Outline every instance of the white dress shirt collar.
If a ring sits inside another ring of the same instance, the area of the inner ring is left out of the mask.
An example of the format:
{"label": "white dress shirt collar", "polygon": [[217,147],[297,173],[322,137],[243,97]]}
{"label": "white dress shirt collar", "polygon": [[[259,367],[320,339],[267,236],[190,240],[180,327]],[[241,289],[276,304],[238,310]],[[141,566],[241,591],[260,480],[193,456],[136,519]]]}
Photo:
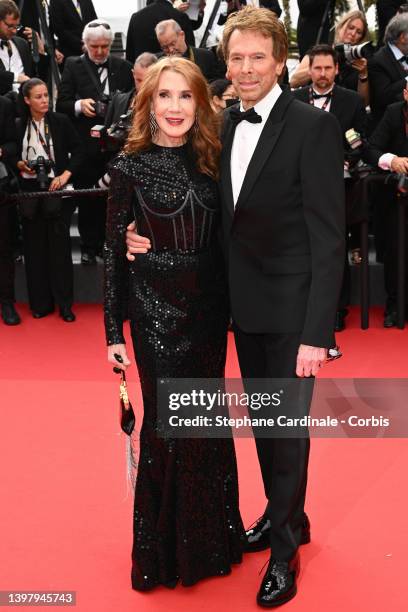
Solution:
{"label": "white dress shirt collar", "polygon": [[396,46],[391,43],[388,43],[388,45],[396,60],[399,61],[401,57],[405,56],[404,55],[400,49]]}
{"label": "white dress shirt collar", "polygon": [[[259,102],[255,104],[254,109],[262,118],[262,125],[267,120],[272,109],[279,97],[282,92],[282,90],[277,82],[266,96],[259,101]],[[244,109],[241,101],[240,108],[242,112]]]}

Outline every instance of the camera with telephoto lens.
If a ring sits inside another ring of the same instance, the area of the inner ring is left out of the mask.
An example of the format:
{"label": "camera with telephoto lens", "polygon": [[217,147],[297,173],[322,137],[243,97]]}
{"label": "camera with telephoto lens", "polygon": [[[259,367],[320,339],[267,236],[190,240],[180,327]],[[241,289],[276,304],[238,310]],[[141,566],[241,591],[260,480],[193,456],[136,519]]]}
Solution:
{"label": "camera with telephoto lens", "polygon": [[106,115],[109,103],[111,100],[110,96],[103,94],[100,99],[95,102],[95,112],[97,116],[102,117],[104,118]]}
{"label": "camera with telephoto lens", "polygon": [[372,57],[375,51],[375,50],[371,41],[369,41],[356,45],[352,45],[347,43],[339,44],[335,45],[335,49],[338,55],[339,63],[343,61],[351,64],[353,61],[364,58],[364,59],[368,59]]}
{"label": "camera with telephoto lens", "polygon": [[32,170],[36,172],[38,182],[40,186],[40,189],[44,190],[48,189],[48,187],[50,180],[48,174],[52,168],[52,164],[50,160],[42,156],[38,156],[36,160],[32,160],[27,162],[27,166]]}
{"label": "camera with telephoto lens", "polygon": [[126,141],[131,124],[132,111],[130,108],[127,113],[120,116],[119,121],[115,122],[108,128],[101,125],[96,125],[91,128],[91,136],[99,139],[101,150],[115,153],[120,151],[123,147]]}

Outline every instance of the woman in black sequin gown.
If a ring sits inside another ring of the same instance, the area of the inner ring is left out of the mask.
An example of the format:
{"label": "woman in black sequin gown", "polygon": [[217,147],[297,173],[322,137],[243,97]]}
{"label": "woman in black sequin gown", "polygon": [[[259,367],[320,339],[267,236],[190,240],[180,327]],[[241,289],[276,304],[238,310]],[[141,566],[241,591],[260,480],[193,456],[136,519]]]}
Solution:
{"label": "woman in black sequin gown", "polygon": [[[209,104],[206,84],[198,68],[190,62],[179,58],[163,60],[152,67],[138,95],[133,125],[126,149],[113,164],[105,252],[105,323],[110,361],[116,363],[113,353],[121,353],[125,366],[129,364],[122,329],[124,306],[127,300],[133,345],[142,388],[144,411],[135,494],[132,564],[132,586],[138,590],[148,590],[157,585],[173,586],[179,578],[183,585],[191,585],[205,577],[228,574],[233,563],[240,562],[244,532],[239,512],[236,463],[232,439],[162,439],[156,435],[156,378],[219,378],[224,376],[228,314],[227,292],[217,237],[219,218],[217,191],[214,179],[220,147],[216,132],[215,120]],[[151,249],[130,263],[126,260],[125,232],[127,226],[134,218],[140,233],[150,237]]]}

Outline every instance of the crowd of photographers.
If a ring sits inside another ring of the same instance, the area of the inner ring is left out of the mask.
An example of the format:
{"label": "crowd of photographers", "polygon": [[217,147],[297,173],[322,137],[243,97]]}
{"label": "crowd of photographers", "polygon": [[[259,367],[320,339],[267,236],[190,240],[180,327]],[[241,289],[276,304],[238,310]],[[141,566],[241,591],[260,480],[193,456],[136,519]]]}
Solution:
{"label": "crowd of photographers", "polygon": [[[15,4],[12,0],[0,0],[0,190],[4,193],[18,193],[18,206],[0,204],[0,297],[2,321],[11,326],[21,322],[14,301],[14,259],[24,257],[29,305],[34,318],[42,318],[58,308],[63,321],[75,322],[70,228],[73,212],[78,206],[78,227],[81,244],[81,264],[92,265],[101,257],[104,238],[106,189],[109,185],[109,163],[123,146],[131,120],[133,102],[147,70],[164,55],[179,55],[197,63],[209,83],[213,108],[218,113],[238,100],[216,48],[196,48],[193,33],[202,24],[205,1],[192,13],[188,1],[148,0],[147,7],[131,15],[127,36],[126,59],[111,50],[115,37],[109,22],[98,18],[91,0],[54,0]],[[293,72],[285,71],[281,85],[292,88],[295,98],[335,115],[344,135],[347,235],[350,251],[344,264],[344,277],[335,326],[337,331],[344,329],[350,296],[350,264],[360,264],[359,222],[366,213],[367,202],[362,199],[362,183],[371,172],[392,176],[408,175],[408,6],[396,2],[384,28],[384,2],[378,2],[382,38],[376,48],[370,39],[365,14],[357,9],[340,17],[331,41],[334,5],[332,0],[299,0],[299,64]],[[397,278],[397,181],[386,181],[370,193],[372,224],[376,239],[377,260],[384,262],[386,300],[384,327],[396,326]],[[246,3],[234,1],[217,5],[211,21],[222,24],[227,15]],[[260,2],[279,16],[281,10],[277,0]],[[82,191],[68,198],[70,189]],[[400,190],[408,190],[400,180]]]}

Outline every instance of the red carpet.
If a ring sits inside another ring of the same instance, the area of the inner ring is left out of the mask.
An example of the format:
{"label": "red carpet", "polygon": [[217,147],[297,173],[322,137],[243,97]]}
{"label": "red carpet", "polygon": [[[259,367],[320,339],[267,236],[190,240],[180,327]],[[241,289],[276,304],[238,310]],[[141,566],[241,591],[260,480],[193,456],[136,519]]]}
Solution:
{"label": "red carpet", "polygon": [[[68,325],[55,315],[35,321],[22,306],[23,324],[15,329],[0,325],[0,411],[1,484],[0,529],[1,557],[0,590],[77,590],[77,609],[84,612],[188,610],[193,611],[256,610],[255,596],[267,552],[248,555],[229,577],[209,579],[191,588],[178,587],[172,592],[161,588],[145,595],[133,591],[130,586],[130,558],[132,515],[132,495],[126,496],[124,436],[119,433],[117,409],[117,381],[106,361],[100,306],[76,306],[77,323]],[[370,611],[403,611],[407,610],[405,589],[407,528],[406,509],[408,498],[406,480],[408,449],[406,440],[366,439],[314,439],[312,443],[307,509],[312,521],[312,543],[301,549],[302,568],[298,596],[282,609],[305,612]],[[326,367],[322,375],[340,377],[408,377],[408,330],[383,330],[380,309],[374,311],[370,330],[360,331],[356,309],[349,316],[347,329],[337,337],[345,357]],[[252,440],[237,440],[243,518],[247,524],[256,519],[265,507],[261,481]],[[230,376],[239,375],[232,340],[227,368]],[[131,383],[131,397],[136,399],[136,385]],[[136,380],[134,367],[129,379]]]}

